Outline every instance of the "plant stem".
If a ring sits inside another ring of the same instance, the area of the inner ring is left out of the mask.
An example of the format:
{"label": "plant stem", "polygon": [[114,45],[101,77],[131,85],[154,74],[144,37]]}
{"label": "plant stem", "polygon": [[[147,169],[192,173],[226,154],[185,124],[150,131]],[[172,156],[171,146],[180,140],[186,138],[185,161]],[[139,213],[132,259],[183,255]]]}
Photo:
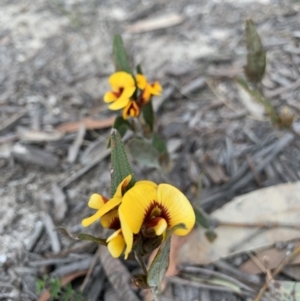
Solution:
{"label": "plant stem", "polygon": [[[142,269],[145,274],[146,276],[148,272],[147,269],[147,268],[141,255],[139,252],[134,252],[136,260],[137,260],[140,265]],[[158,287],[151,287],[151,291],[153,295],[154,301],[160,301],[160,299],[158,295],[156,294],[157,288]]]}
{"label": "plant stem", "polygon": [[145,274],[146,276],[147,274],[147,269],[143,259],[141,255],[139,254],[141,253],[135,252],[134,252],[136,260],[137,260],[140,265],[142,269]]}

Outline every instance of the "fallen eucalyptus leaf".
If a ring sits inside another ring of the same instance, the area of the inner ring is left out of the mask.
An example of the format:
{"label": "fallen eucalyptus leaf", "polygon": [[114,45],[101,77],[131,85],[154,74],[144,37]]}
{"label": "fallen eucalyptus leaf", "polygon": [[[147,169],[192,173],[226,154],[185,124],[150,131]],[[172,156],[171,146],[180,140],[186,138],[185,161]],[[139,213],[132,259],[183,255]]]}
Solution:
{"label": "fallen eucalyptus leaf", "polygon": [[268,286],[270,295],[274,301],[295,301],[300,300],[300,283],[298,282],[286,281],[271,280],[267,281]]}
{"label": "fallen eucalyptus leaf", "polygon": [[[229,255],[245,251],[254,250],[271,245],[279,241],[288,241],[294,239],[299,238],[300,202],[300,182],[294,183],[287,183],[254,191],[237,197],[212,213],[211,218],[217,219],[218,222],[236,223],[236,226],[218,226],[214,230],[218,236],[213,244],[209,243],[204,235],[206,230],[201,227],[197,227],[188,235],[188,239],[185,243],[184,248],[180,249],[178,253],[178,264],[184,263],[197,264],[206,264]],[[258,225],[272,223],[278,224],[278,227],[272,227],[261,229]],[[257,227],[242,227],[237,224],[257,224]],[[293,225],[296,228],[280,227],[280,224],[285,225]]]}

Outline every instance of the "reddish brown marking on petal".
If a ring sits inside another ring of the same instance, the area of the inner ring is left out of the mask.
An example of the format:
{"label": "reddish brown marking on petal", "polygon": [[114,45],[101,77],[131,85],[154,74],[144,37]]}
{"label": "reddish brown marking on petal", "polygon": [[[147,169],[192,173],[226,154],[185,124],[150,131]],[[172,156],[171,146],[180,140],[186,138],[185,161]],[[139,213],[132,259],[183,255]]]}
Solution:
{"label": "reddish brown marking on petal", "polygon": [[121,96],[124,90],[124,88],[122,87],[118,89],[120,90],[116,92],[114,91],[111,92],[118,98]]}
{"label": "reddish brown marking on petal", "polygon": [[168,208],[157,202],[158,201],[153,200],[148,207],[145,212],[144,217],[144,223],[147,223],[152,219],[159,217],[164,218],[169,226],[170,224],[170,218],[171,220],[170,214]]}
{"label": "reddish brown marking on petal", "polygon": [[108,202],[108,199],[106,197],[102,196],[103,202],[106,203]]}
{"label": "reddish brown marking on petal", "polygon": [[115,217],[115,219],[114,217],[110,223],[109,227],[107,228],[117,230],[121,228],[121,226],[120,221],[118,217]]}
{"label": "reddish brown marking on petal", "polygon": [[159,222],[161,219],[162,221],[162,217],[157,217],[150,219],[150,220],[147,224],[146,226],[150,228],[151,226],[151,228],[156,226]]}
{"label": "reddish brown marking on petal", "polygon": [[125,192],[125,190],[128,185],[130,181],[127,179],[126,179],[123,183],[121,187],[122,196]]}

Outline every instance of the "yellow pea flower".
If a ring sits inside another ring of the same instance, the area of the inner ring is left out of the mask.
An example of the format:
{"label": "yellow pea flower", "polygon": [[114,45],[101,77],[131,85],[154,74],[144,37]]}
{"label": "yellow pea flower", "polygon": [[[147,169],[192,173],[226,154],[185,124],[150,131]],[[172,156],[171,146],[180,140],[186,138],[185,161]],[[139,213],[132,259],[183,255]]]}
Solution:
{"label": "yellow pea flower", "polygon": [[[90,217],[86,218],[82,220],[82,224],[85,228],[99,219],[101,218],[103,219],[105,214],[109,213],[110,211],[114,209],[121,203],[123,194],[131,179],[131,175],[128,175],[118,186],[116,191],[113,197],[109,200],[107,199],[101,195],[97,194],[93,194],[90,198],[89,203],[88,201],[88,206],[93,209],[97,209],[96,213]],[[102,222],[103,226],[108,225],[108,220],[113,217],[113,216],[108,215]]]}
{"label": "yellow pea flower", "polygon": [[137,182],[135,186],[126,192],[119,207],[119,216],[121,223],[121,227],[126,246],[125,255],[125,259],[132,250],[134,235],[142,232],[143,236],[152,235],[164,235],[166,230],[173,228],[176,224],[184,223],[187,229],[179,229],[175,230],[174,234],[181,236],[188,234],[195,224],[195,213],[190,203],[183,193],[176,188],[168,184],[161,184],[157,185],[151,181],[152,185],[145,185],[142,183]]}
{"label": "yellow pea flower", "polygon": [[142,90],[141,103],[141,105],[145,105],[150,99],[152,95],[156,95],[157,96],[161,95],[162,88],[160,84],[157,81],[151,84],[149,84],[145,76],[141,74],[137,74],[136,77],[137,85],[140,90]]}
{"label": "yellow pea flower", "polygon": [[118,110],[123,108],[126,107],[130,100],[130,98],[133,94],[136,89],[136,85],[134,79],[130,74],[123,71],[119,71],[111,75],[109,79],[109,83],[112,88],[112,91],[107,92],[104,96],[104,102],[108,103],[112,103],[109,107],[109,109],[114,110]]}
{"label": "yellow pea flower", "polygon": [[135,117],[139,116],[140,112],[140,109],[135,100],[130,100],[126,107],[123,110],[123,114],[122,114],[124,119],[127,119],[129,117]]}

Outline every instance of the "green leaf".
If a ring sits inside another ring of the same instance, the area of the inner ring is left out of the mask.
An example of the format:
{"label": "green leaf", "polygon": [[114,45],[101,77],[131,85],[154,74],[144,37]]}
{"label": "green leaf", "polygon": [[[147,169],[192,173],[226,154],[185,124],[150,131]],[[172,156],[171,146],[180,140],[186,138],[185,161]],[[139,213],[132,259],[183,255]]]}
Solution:
{"label": "green leaf", "polygon": [[79,240],[83,240],[92,241],[102,245],[107,246],[106,239],[100,238],[95,237],[91,235],[83,233],[79,233],[78,235],[77,233],[77,236]]}
{"label": "green leaf", "polygon": [[153,133],[152,140],[152,144],[155,149],[157,149],[160,155],[159,156],[159,161],[161,166],[165,166],[169,161],[169,156],[166,144],[162,138],[155,133]]}
{"label": "green leaf", "polygon": [[209,219],[210,220],[209,216],[201,209],[198,209],[194,208],[194,210],[196,218],[196,223],[203,227],[203,228],[208,229],[209,229],[210,225]]}
{"label": "green leaf", "polygon": [[165,240],[160,247],[148,271],[147,280],[148,285],[153,288],[156,288],[158,295],[160,292],[160,288],[161,282],[167,270],[169,265],[170,249],[171,236],[174,232],[175,230],[180,229],[185,229],[185,225],[183,224],[179,224],[175,226],[169,231],[167,233]]}
{"label": "green leaf", "polygon": [[83,233],[73,234],[70,233],[66,228],[62,227],[57,227],[58,231],[59,229],[61,233],[75,240],[83,240],[92,241],[102,245],[107,246],[106,239],[100,238],[95,237],[91,235]]}
{"label": "green leaf", "polygon": [[125,134],[127,130],[132,128],[130,123],[121,116],[118,116],[115,120],[113,127],[114,128],[118,131],[121,137],[123,137]]}
{"label": "green leaf", "polygon": [[158,150],[160,154],[165,154],[165,153],[167,154],[168,153],[166,143],[164,141],[158,134],[154,133],[152,137],[152,145]]}
{"label": "green leaf", "polygon": [[124,48],[122,39],[121,35],[117,34],[114,36],[113,43],[113,53],[116,70],[117,71],[124,71],[132,75],[133,77],[133,73],[128,60],[125,48]]}
{"label": "green leaf", "polygon": [[250,19],[246,21],[246,28],[245,33],[247,52],[247,64],[245,67],[245,73],[248,79],[253,82],[257,83],[261,82],[265,72],[266,64],[266,53],[261,42],[260,36],[257,32],[253,21]]}
{"label": "green leaf", "polygon": [[115,193],[118,186],[129,174],[132,176],[130,183],[127,187],[128,189],[132,187],[136,181],[135,182],[135,177],[131,167],[129,163],[125,149],[119,133],[116,129],[112,129],[112,132],[110,137],[111,149],[111,198]]}
{"label": "green leaf", "polygon": [[152,133],[153,130],[155,118],[154,113],[152,102],[151,98],[148,102],[142,109],[143,116],[146,123],[149,127]]}
{"label": "green leaf", "polygon": [[50,281],[49,286],[49,290],[51,297],[53,297],[55,299],[59,298],[59,295],[61,291],[61,284],[59,279],[57,278],[51,278]]}
{"label": "green leaf", "polygon": [[150,167],[160,168],[160,166],[159,159],[160,155],[158,151],[151,143],[141,139],[132,138],[128,143],[127,145],[131,156],[139,163],[145,166]]}
{"label": "green leaf", "polygon": [[142,69],[141,64],[138,64],[136,68],[137,74],[143,74],[143,73]]}
{"label": "green leaf", "polygon": [[46,284],[45,280],[37,279],[36,284],[36,290],[39,295],[45,288]]}

